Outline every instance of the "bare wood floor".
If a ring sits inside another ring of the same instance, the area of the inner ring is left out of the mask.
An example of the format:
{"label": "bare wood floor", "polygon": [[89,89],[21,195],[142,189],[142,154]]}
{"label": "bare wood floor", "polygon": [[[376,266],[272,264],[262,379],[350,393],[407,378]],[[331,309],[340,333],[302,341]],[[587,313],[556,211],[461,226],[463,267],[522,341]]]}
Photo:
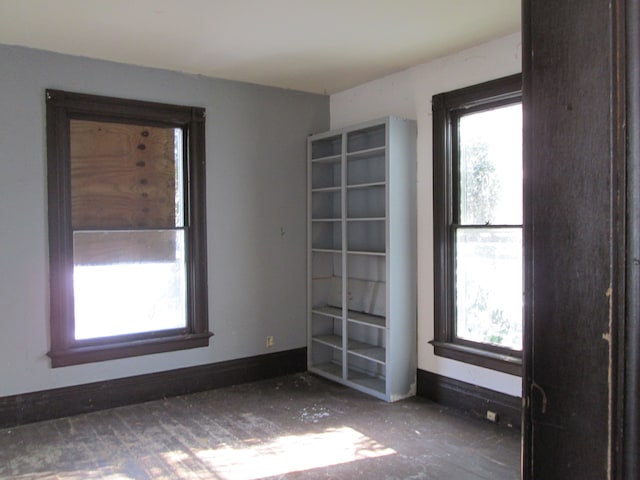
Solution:
{"label": "bare wood floor", "polygon": [[222,480],[287,479],[464,479],[514,480],[519,478],[519,432],[461,416],[427,400],[416,398],[390,404],[377,400],[308,374],[298,374],[270,380],[7,429],[0,430],[0,479],[123,479],[218,479]]}

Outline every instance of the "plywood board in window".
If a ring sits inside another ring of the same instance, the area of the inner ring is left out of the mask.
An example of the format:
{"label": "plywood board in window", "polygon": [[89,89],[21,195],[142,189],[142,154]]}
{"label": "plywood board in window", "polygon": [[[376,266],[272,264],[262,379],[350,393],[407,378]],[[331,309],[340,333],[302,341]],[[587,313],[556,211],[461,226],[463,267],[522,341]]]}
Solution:
{"label": "plywood board in window", "polygon": [[89,121],[73,119],[70,123],[71,189],[72,224],[74,229],[93,228],[171,228],[176,226],[176,171],[174,129],[117,123]]}

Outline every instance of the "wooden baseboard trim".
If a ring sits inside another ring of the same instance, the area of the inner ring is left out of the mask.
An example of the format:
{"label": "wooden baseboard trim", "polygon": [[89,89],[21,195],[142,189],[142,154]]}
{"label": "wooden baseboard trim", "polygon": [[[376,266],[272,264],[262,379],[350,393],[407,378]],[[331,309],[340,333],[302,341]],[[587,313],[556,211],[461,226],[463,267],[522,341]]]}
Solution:
{"label": "wooden baseboard trim", "polygon": [[498,424],[520,429],[521,425],[521,398],[508,395],[430,372],[418,369],[417,374],[417,394],[444,406],[454,408],[474,417],[486,419],[487,409],[498,414]]}
{"label": "wooden baseboard trim", "polygon": [[46,420],[138,403],[174,396],[192,393],[306,371],[307,354],[305,347],[297,349],[217,363],[79,385],[4,397],[0,397],[0,429],[33,422]]}

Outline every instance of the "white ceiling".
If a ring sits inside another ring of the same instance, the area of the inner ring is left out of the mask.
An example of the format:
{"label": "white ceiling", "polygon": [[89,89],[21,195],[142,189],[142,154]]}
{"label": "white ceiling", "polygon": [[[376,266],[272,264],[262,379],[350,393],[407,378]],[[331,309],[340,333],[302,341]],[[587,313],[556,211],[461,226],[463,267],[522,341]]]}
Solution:
{"label": "white ceiling", "polygon": [[54,0],[0,0],[0,43],[24,46],[70,54],[318,93],[334,93],[459,50],[518,31],[520,27],[520,0]]}

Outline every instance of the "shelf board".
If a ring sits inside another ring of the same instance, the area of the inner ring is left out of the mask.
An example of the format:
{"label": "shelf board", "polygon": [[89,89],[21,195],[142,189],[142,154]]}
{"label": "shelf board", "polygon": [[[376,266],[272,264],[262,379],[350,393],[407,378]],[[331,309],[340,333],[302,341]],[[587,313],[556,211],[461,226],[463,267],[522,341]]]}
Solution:
{"label": "shelf board", "polygon": [[339,308],[327,306],[320,307],[315,307],[311,309],[312,313],[326,316],[338,319],[342,319],[342,310]]}
{"label": "shelf board", "polygon": [[362,222],[367,221],[374,222],[385,221],[387,217],[383,216],[381,217],[375,216],[377,217],[348,217],[345,219],[349,222]]}
{"label": "shelf board", "polygon": [[310,365],[310,370],[314,372],[335,380],[342,381],[342,365],[337,363],[331,362],[315,364]]}
{"label": "shelf board", "polygon": [[322,253],[341,254],[343,250],[339,249],[334,249],[316,248],[312,248],[312,252],[315,253]]}
{"label": "shelf board", "polygon": [[387,253],[383,251],[373,251],[353,250],[348,250],[346,254],[361,255],[376,256],[380,256],[384,257]]}
{"label": "shelf board", "polygon": [[348,345],[348,353],[380,364],[385,364],[386,360],[386,353],[384,348],[375,346],[365,343],[349,340]]}
{"label": "shelf board", "polygon": [[381,182],[370,182],[366,183],[350,184],[347,185],[347,189],[350,190],[364,189],[385,187],[387,182],[383,181],[379,181]]}
{"label": "shelf board", "polygon": [[312,189],[312,193],[324,194],[327,193],[327,194],[340,193],[342,187],[341,186],[331,185],[333,186],[314,188]]}
{"label": "shelf board", "polygon": [[342,349],[342,337],[335,335],[321,335],[312,337],[312,341],[313,341],[338,349]]}
{"label": "shelf board", "polygon": [[367,389],[373,390],[373,391],[384,394],[386,387],[386,383],[384,378],[372,376],[358,370],[352,369],[348,369],[347,380],[352,383],[359,385]]}
{"label": "shelf board", "polygon": [[378,328],[386,328],[386,321],[385,317],[349,310],[348,313],[347,319],[352,322],[366,325]]}
{"label": "shelf board", "polygon": [[385,152],[386,146],[382,146],[380,147],[370,148],[347,153],[347,159],[356,159],[370,157],[379,154],[384,154]]}
{"label": "shelf board", "polygon": [[[368,251],[352,250],[347,250],[347,254],[355,255],[378,256],[383,257],[387,254],[383,251]],[[322,253],[341,254],[343,249],[334,249],[316,248],[312,248],[312,253]]]}
{"label": "shelf board", "polygon": [[[347,315],[347,319],[352,322],[361,324],[377,328],[386,328],[386,322],[385,317],[349,310]],[[342,319],[342,309],[336,307],[326,306],[313,307],[311,313],[327,316],[338,319]]]}
{"label": "shelf board", "polygon": [[319,193],[334,192],[338,192],[340,191],[342,187],[340,186],[331,186],[329,187],[322,187],[312,188],[311,191],[313,193]]}
{"label": "shelf board", "polygon": [[313,163],[327,163],[340,162],[342,158],[342,154],[338,154],[336,155],[332,155],[316,158],[312,158],[311,161]]}
{"label": "shelf board", "polygon": [[311,221],[314,222],[340,222],[341,220],[341,218],[337,218],[333,217],[334,218],[329,217],[331,218],[312,218]]}

